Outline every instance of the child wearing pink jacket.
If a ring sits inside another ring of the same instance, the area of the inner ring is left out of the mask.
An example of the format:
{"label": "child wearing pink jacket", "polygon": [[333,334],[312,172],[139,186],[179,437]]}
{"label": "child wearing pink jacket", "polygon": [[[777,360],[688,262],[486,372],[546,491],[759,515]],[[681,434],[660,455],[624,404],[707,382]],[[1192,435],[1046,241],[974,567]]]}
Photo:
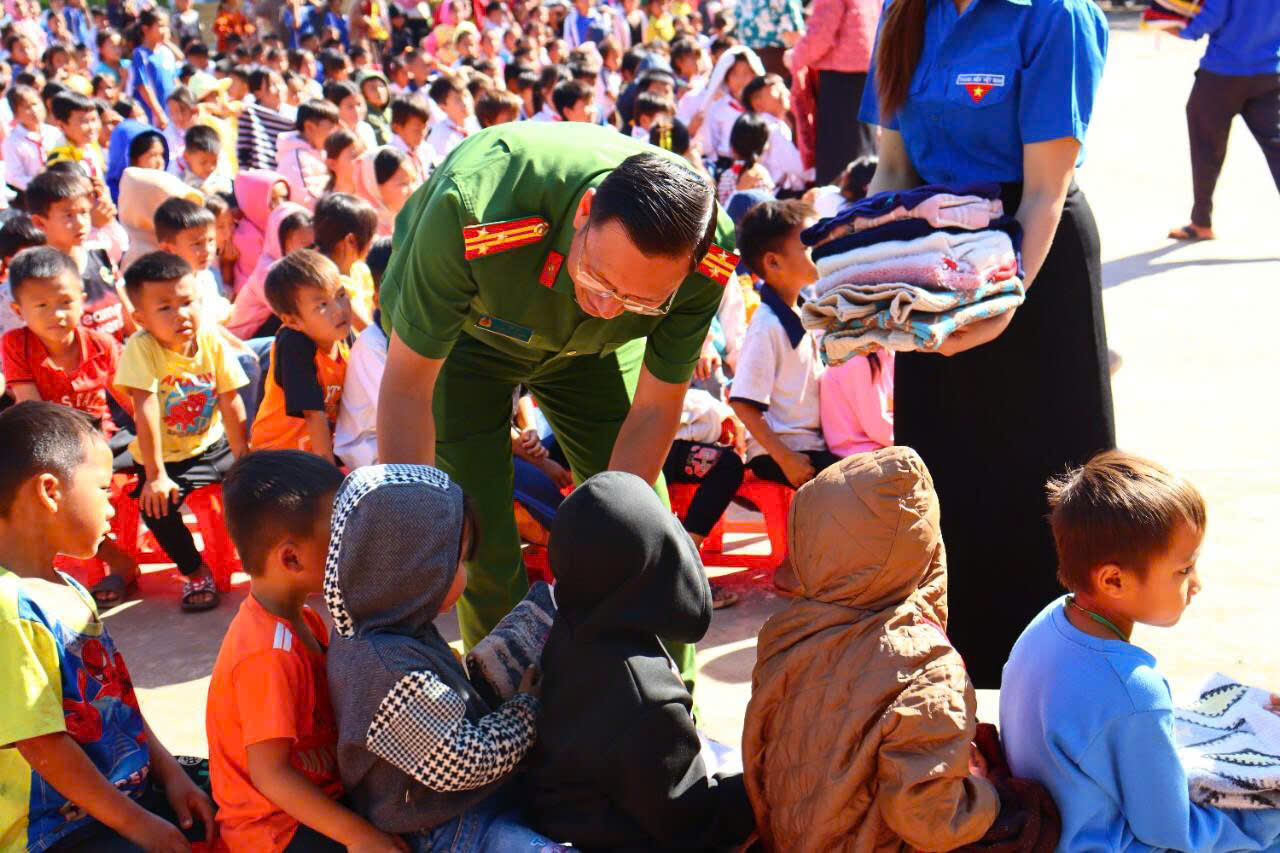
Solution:
{"label": "child wearing pink jacket", "polygon": [[893,444],[893,411],[894,353],[883,350],[864,356],[857,356],[840,365],[828,368],[821,374],[819,386],[821,425],[824,438],[831,452],[842,457],[875,450]]}

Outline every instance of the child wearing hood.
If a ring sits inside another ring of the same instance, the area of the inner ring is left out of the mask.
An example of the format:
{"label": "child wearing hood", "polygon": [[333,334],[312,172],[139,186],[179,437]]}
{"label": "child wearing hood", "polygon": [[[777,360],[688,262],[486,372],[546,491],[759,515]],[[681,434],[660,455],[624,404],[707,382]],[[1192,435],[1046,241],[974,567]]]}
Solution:
{"label": "child wearing hood", "polygon": [[243,170],[236,178],[234,184],[235,199],[242,216],[233,233],[232,242],[237,252],[237,257],[234,270],[234,289],[237,294],[253,272],[267,239],[268,218],[273,210],[283,202],[291,199],[291,187],[283,175],[275,171],[262,169]]}
{"label": "child wearing hood", "polygon": [[535,853],[566,851],[520,823],[507,803],[506,788],[517,765],[533,745],[538,707],[536,669],[530,669],[515,697],[491,709],[473,687],[459,659],[436,629],[434,618],[454,605],[467,583],[463,562],[474,552],[480,533],[460,487],[441,471],[428,466],[379,465],[360,468],[346,478],[335,499],[323,591],[334,623],[327,659],[330,694],[339,727],[337,756],[342,782],[357,812],[383,831],[411,835],[413,850],[459,853],[523,849]]}
{"label": "child wearing hood", "polygon": [[1034,797],[1040,786],[1020,780],[993,782],[971,769],[971,750],[977,728],[976,695],[963,661],[947,639],[947,578],[938,499],[929,473],[916,451],[906,447],[892,447],[848,458],[819,474],[796,493],[788,519],[789,560],[775,580],[780,589],[796,598],[762,627],[743,735],[743,760],[748,791],[764,849],[799,853],[834,849],[899,853],[911,850],[1050,850],[1056,842],[1056,815],[1047,796]]}
{"label": "child wearing hood", "polygon": [[575,489],[559,508],[551,532],[549,552],[558,609],[543,654],[543,708],[538,720],[539,745],[531,769],[535,826],[549,834],[586,849],[640,851],[711,849],[741,843],[752,833],[754,823],[741,774],[711,776],[700,754],[700,740],[691,715],[692,698],[658,636],[692,644],[701,639],[709,627],[712,611],[711,592],[693,541],[647,483],[633,474],[615,471],[598,474]]}

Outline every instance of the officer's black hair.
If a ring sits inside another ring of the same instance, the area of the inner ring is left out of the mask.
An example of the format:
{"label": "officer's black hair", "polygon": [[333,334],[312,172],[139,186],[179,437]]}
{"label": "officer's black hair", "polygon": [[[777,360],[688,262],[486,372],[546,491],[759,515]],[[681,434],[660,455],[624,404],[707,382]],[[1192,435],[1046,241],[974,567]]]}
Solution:
{"label": "officer's black hair", "polygon": [[68,406],[42,401],[25,401],[17,404],[0,414],[0,517],[11,518],[19,490],[31,478],[47,473],[53,474],[64,484],[86,460],[86,449],[94,442],[104,440],[91,419],[84,413]]}
{"label": "officer's black hair", "polygon": [[376,233],[378,221],[377,212],[367,200],[345,193],[328,193],[317,202],[313,217],[316,247],[325,254],[330,254],[340,241],[348,234],[355,234],[357,248],[362,248],[369,246]]}
{"label": "officer's black hair", "polygon": [[125,272],[125,289],[129,302],[136,307],[140,306],[144,286],[148,283],[167,283],[177,281],[193,273],[191,266],[183,259],[175,254],[162,250],[148,253],[134,261]]}
{"label": "officer's black hair", "polygon": [[53,205],[58,202],[91,196],[92,186],[84,175],[58,169],[46,169],[34,177],[29,184],[25,194],[26,209],[31,215],[48,216]]}
{"label": "officer's black hair", "polygon": [[92,111],[96,109],[92,100],[76,92],[65,91],[54,97],[51,104],[51,112],[56,120],[62,122],[68,122],[74,113]]}
{"label": "officer's black hair", "polygon": [[252,577],[262,575],[269,551],[286,536],[310,538],[325,503],[331,503],[343,480],[343,474],[333,463],[313,453],[295,450],[262,450],[247,454],[230,467],[223,479],[225,521],[229,534],[241,557],[246,572]]}
{"label": "officer's black hair", "polygon": [[19,251],[10,265],[9,272],[10,295],[13,301],[19,301],[21,293],[28,282],[34,279],[52,279],[65,274],[77,280],[81,279],[79,269],[71,257],[47,245],[40,245]]}
{"label": "officer's black hair", "polygon": [[688,165],[657,153],[642,153],[630,156],[609,173],[597,188],[591,209],[590,220],[595,226],[617,220],[639,250],[646,255],[674,258],[691,251],[696,261],[707,252],[715,231],[714,192],[710,184]]}
{"label": "officer's black hair", "polygon": [[216,129],[206,125],[193,125],[185,131],[184,142],[186,151],[197,152],[218,155],[221,151],[221,139]]}
{"label": "officer's black hair", "polygon": [[185,198],[174,197],[167,199],[157,208],[153,217],[154,230],[157,241],[161,243],[169,242],[186,230],[213,226],[216,221],[216,216],[202,205]]}
{"label": "officer's black hair", "polygon": [[769,200],[752,207],[737,224],[737,250],[743,261],[754,274],[767,282],[764,272],[763,261],[766,254],[781,251],[784,244],[795,236],[797,231],[802,228],[807,220],[815,215],[812,207],[799,200]]}
{"label": "officer's black hair", "polygon": [[23,249],[45,245],[48,241],[44,231],[36,226],[28,214],[21,213],[11,217],[0,226],[0,267]]}

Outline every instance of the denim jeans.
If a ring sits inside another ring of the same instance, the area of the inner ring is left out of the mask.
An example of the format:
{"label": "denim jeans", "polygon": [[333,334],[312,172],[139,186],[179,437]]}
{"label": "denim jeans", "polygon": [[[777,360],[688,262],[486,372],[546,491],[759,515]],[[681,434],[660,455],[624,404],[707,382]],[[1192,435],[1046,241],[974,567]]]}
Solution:
{"label": "denim jeans", "polygon": [[552,842],[524,824],[521,820],[518,811],[507,804],[506,798],[499,794],[481,803],[454,819],[436,828],[413,837],[410,842],[414,853],[560,853],[564,851],[572,853],[571,848]]}

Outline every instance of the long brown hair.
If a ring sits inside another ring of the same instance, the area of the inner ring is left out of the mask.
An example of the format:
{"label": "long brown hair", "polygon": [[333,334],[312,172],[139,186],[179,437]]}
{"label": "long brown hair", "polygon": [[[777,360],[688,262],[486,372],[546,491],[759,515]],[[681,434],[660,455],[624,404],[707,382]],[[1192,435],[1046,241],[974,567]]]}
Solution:
{"label": "long brown hair", "polygon": [[914,73],[922,53],[928,0],[894,0],[885,13],[875,58],[876,66],[876,84],[882,122],[892,117],[902,108],[907,98]]}

